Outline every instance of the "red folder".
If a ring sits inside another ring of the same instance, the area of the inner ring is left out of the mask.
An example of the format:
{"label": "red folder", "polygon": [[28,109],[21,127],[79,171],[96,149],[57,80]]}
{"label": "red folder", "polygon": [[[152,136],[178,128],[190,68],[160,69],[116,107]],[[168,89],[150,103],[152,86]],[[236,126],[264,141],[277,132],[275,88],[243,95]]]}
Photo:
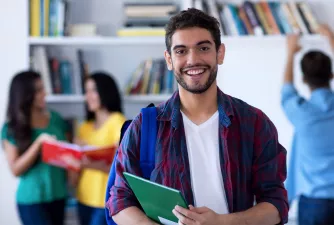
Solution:
{"label": "red folder", "polygon": [[42,145],[42,158],[43,162],[56,166],[77,171],[80,170],[80,164],[82,157],[86,156],[91,160],[101,160],[107,163],[112,163],[117,147],[115,146],[100,147],[88,146],[81,146],[74,144],[69,143],[65,142],[57,141],[55,142],[44,142]]}

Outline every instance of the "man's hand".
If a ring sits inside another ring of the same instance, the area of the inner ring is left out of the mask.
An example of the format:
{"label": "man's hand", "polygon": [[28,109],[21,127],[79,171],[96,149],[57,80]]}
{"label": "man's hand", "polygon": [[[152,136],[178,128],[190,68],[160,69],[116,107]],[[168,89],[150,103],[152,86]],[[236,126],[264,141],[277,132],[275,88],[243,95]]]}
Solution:
{"label": "man's hand", "polygon": [[300,38],[298,34],[291,34],[293,35],[288,35],[287,38],[287,47],[288,53],[289,55],[293,55],[297,53],[299,50],[300,52],[301,46],[299,44],[299,40]]}
{"label": "man's hand", "polygon": [[178,218],[179,222],[180,225],[216,225],[220,223],[219,220],[220,215],[216,213],[212,210],[206,207],[202,207],[196,208],[190,205],[189,210],[181,207],[180,206],[176,206],[173,210],[173,214]]}
{"label": "man's hand", "polygon": [[333,51],[334,51],[334,32],[332,31],[331,30],[328,25],[324,24],[320,25],[318,29],[318,33],[325,36],[329,39],[329,42]]}
{"label": "man's hand", "polygon": [[293,75],[294,61],[294,57],[297,52],[301,49],[301,47],[298,42],[299,42],[299,35],[295,34],[290,34],[292,35],[287,35],[286,46],[287,44],[287,60],[284,77],[284,83],[293,83],[294,73]]}
{"label": "man's hand", "polygon": [[324,24],[323,24],[319,26],[318,30],[319,34],[323,35],[327,37],[331,40],[332,39],[334,39],[334,34],[331,30],[328,25]]}

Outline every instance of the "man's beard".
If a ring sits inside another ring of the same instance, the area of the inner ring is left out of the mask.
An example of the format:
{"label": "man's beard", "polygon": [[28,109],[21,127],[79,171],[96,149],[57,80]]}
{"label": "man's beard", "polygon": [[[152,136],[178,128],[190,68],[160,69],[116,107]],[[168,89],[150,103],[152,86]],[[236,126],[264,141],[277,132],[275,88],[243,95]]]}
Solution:
{"label": "man's beard", "polygon": [[[218,68],[217,65],[215,69],[213,69],[209,66],[206,66],[206,70],[207,70],[210,72],[209,77],[205,84],[201,85],[201,84],[196,85],[196,87],[191,87],[185,82],[184,77],[185,76],[189,76],[187,75],[182,74],[184,69],[185,68],[180,69],[179,73],[178,71],[177,73],[175,69],[174,71],[175,77],[180,86],[189,92],[195,94],[201,94],[205,92],[209,89],[216,79],[217,75]],[[204,66],[202,65],[196,65],[192,67],[199,66]]]}

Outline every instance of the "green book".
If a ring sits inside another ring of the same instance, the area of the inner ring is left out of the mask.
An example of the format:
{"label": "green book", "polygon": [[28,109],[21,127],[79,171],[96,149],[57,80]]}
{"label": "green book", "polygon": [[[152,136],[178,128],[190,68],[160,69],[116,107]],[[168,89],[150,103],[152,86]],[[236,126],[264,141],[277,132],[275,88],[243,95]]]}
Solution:
{"label": "green book", "polygon": [[172,212],[176,205],[186,208],[188,208],[188,205],[185,200],[180,191],[175,189],[170,188],[153,182],[129,173],[123,172],[124,175],[128,183],[138,200],[147,216],[157,222],[164,224],[177,224],[178,220],[176,216]]}

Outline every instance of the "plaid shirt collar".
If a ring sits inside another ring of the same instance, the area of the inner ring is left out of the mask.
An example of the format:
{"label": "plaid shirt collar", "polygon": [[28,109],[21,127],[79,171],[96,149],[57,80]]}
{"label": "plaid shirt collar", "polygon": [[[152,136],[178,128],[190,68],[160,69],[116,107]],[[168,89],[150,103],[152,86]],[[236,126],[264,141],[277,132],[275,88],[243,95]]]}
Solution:
{"label": "plaid shirt collar", "polygon": [[[162,105],[160,112],[158,113],[157,120],[160,121],[171,121],[173,127],[177,129],[179,127],[180,123],[181,116],[180,109],[180,98],[179,93],[177,90],[172,96],[166,103]],[[226,95],[217,87],[217,99],[220,125],[227,127],[231,124],[231,119],[233,118],[234,114],[232,105],[228,96]]]}

